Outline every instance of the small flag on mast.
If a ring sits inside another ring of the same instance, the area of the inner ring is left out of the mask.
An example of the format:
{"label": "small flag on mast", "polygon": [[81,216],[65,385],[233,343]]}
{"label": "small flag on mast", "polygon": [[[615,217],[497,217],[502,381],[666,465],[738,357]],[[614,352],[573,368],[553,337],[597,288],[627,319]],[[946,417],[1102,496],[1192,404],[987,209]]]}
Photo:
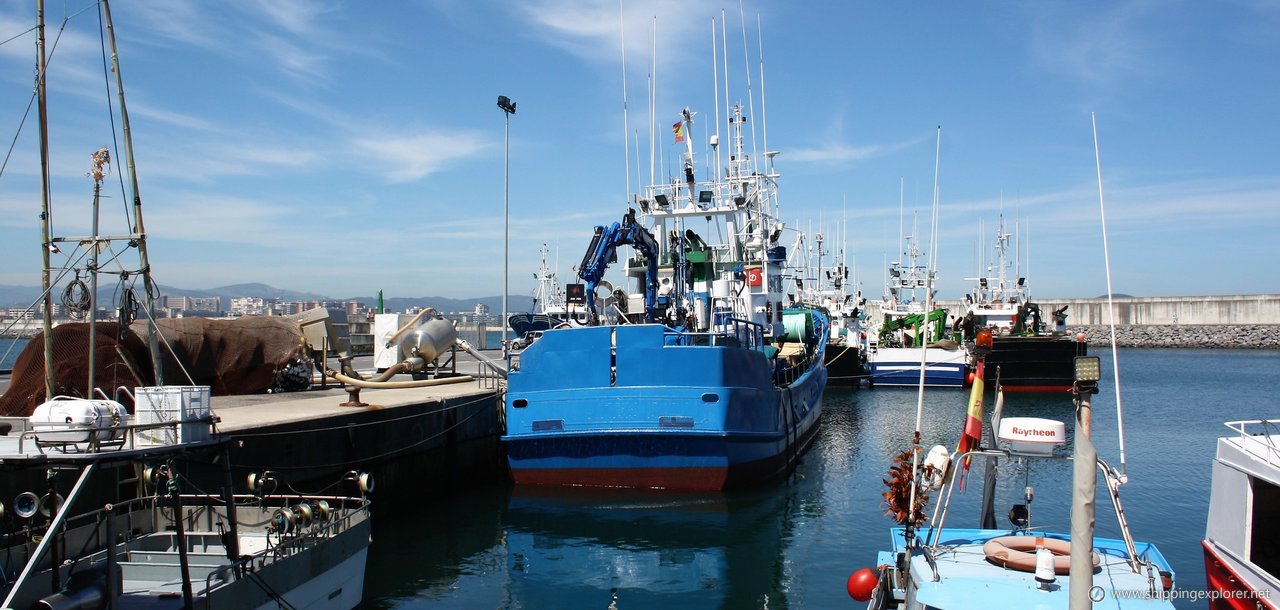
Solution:
{"label": "small flag on mast", "polygon": [[684,141],[685,136],[682,122],[676,122],[672,127],[675,138],[675,142],[679,143]]}
{"label": "small flag on mast", "polygon": [[[978,359],[973,381],[964,426],[956,452],[961,454],[977,449],[981,441],[983,409],[984,377],[984,359]],[[962,490],[964,485],[964,475],[970,466],[970,458],[966,457],[962,466],[960,484]]]}

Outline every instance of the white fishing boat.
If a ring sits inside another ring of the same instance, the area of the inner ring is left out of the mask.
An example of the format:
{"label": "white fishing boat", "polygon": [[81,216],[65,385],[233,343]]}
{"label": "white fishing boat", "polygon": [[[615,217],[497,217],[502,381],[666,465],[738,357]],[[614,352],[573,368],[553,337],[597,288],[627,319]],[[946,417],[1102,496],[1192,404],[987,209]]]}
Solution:
{"label": "white fishing boat", "polygon": [[1226,422],[1230,435],[1219,438],[1212,470],[1212,484],[1205,537],[1203,543],[1210,608],[1214,610],[1232,610],[1280,607],[1280,519],[1276,518],[1280,503],[1280,420],[1252,420]]}
{"label": "white fishing boat", "polygon": [[864,309],[866,303],[855,281],[851,281],[849,275],[850,268],[845,259],[845,250],[842,246],[831,264],[825,264],[827,238],[819,231],[813,237],[816,259],[804,267],[804,278],[796,277],[796,291],[800,302],[824,309],[828,314],[830,321],[830,336],[825,356],[829,385],[858,386],[867,379],[867,360],[868,344]]}
{"label": "white fishing boat", "polygon": [[[548,264],[548,249],[544,243],[541,249],[541,265],[534,277],[539,281],[533,295],[533,303],[531,311],[514,313],[508,316],[507,324],[515,334],[517,346],[526,346],[541,332],[563,325],[580,325],[586,321],[587,314],[586,307],[580,304],[575,307],[570,307],[566,287],[559,282],[555,272]],[[577,285],[574,289],[580,289],[582,285]]]}
{"label": "white fishing boat", "polygon": [[965,384],[968,367],[968,356],[958,343],[947,336],[947,311],[942,308],[927,307],[925,303],[932,303],[933,294],[926,294],[936,279],[930,269],[918,262],[923,254],[915,236],[905,236],[905,261],[893,261],[889,266],[885,294],[879,305],[879,315],[870,328],[867,358],[870,385],[916,387],[923,365],[926,386],[959,388]]}

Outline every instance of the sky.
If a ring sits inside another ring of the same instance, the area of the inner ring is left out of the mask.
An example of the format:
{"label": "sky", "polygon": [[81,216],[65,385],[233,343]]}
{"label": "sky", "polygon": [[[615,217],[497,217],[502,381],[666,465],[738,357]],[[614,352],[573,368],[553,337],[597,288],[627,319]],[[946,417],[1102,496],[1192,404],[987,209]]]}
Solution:
{"label": "sky", "polygon": [[[619,221],[631,194],[679,157],[670,129],[684,106],[696,111],[693,140],[702,152],[716,120],[717,88],[750,109],[761,148],[777,151],[782,215],[791,227],[828,234],[828,245],[842,245],[865,295],[882,294],[887,261],[898,260],[902,233],[931,237],[936,170],[938,298],[960,299],[991,252],[994,229],[1003,214],[1034,297],[1092,297],[1107,293],[1107,257],[1114,292],[1142,296],[1280,293],[1280,136],[1280,3],[1276,0],[1129,0],[1086,2],[957,2],[602,0],[329,2],[305,0],[115,2],[112,11],[153,277],[162,285],[194,290],[251,282],[338,298],[373,296],[469,298],[502,294],[504,260],[509,294],[531,294],[544,243],[562,281],[570,279],[596,225]],[[110,146],[115,160],[100,197],[100,233],[122,233],[128,175],[113,75],[106,71],[99,13],[88,0],[48,2],[48,108],[54,235],[89,235],[93,197],[88,157],[101,146]],[[6,146],[0,193],[0,285],[39,286],[41,261],[38,121],[33,99],[36,47],[34,1],[0,3],[0,142]],[[516,101],[518,112],[507,117],[495,104],[499,94]]]}

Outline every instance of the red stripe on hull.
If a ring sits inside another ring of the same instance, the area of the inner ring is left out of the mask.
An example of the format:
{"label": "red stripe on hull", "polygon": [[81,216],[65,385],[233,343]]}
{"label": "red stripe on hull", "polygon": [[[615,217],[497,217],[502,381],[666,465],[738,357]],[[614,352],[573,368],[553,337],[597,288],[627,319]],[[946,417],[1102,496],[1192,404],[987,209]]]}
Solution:
{"label": "red stripe on hull", "polygon": [[1269,608],[1275,610],[1277,607],[1272,601],[1258,595],[1258,592],[1248,586],[1214,551],[1208,541],[1201,541],[1204,549],[1206,580],[1209,591],[1221,594],[1209,600],[1209,610],[1255,610],[1259,608]]}
{"label": "red stripe on hull", "polygon": [[724,488],[728,472],[723,468],[636,468],[614,469],[534,469],[521,468],[510,470],[516,485],[545,486],[609,487],[616,488],[684,490],[691,491],[719,491]]}

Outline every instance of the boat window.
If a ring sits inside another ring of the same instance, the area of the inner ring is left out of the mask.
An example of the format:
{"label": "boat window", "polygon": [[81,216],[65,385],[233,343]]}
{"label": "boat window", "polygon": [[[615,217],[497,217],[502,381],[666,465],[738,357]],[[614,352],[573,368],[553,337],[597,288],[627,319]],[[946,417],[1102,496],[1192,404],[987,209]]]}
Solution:
{"label": "boat window", "polygon": [[1250,561],[1266,572],[1273,574],[1280,573],[1280,488],[1266,481],[1254,478],[1252,482],[1253,486],[1252,503],[1252,528],[1250,544]]}

